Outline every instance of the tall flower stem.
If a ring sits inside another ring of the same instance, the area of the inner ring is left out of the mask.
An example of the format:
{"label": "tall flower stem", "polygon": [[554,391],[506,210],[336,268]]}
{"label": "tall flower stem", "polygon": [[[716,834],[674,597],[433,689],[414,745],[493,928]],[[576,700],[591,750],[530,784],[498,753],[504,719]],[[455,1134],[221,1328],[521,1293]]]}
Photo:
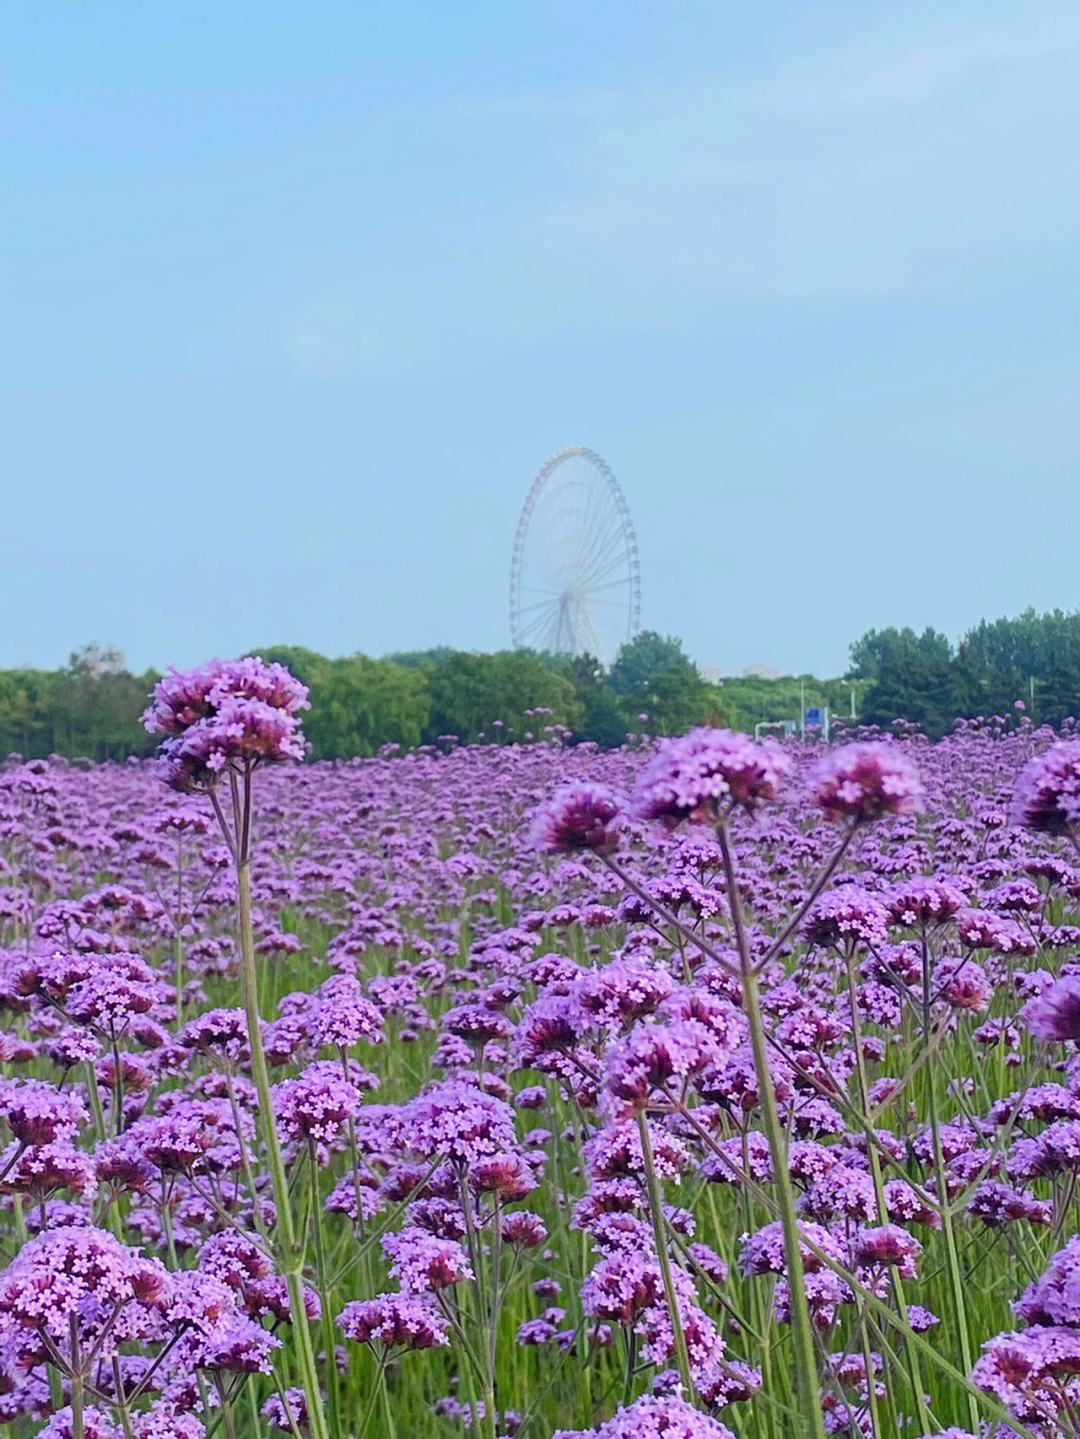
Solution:
{"label": "tall flower stem", "polygon": [[71,1370],[70,1375],[72,1422],[72,1439],[85,1439],[84,1416],[83,1410],[85,1377],[81,1365],[78,1323],[76,1315],[72,1313],[70,1321]]}
{"label": "tall flower stem", "polygon": [[[968,1329],[965,1297],[947,1184],[937,1103],[935,1077],[931,1072],[926,1088],[932,1137],[934,1168],[946,1255],[946,1270],[964,1371],[970,1373],[973,1362],[973,1353]],[[925,1043],[930,1032],[932,996],[931,983],[931,959],[928,940],[924,926],[921,945],[923,989],[923,1038]],[[966,1399],[972,1430],[977,1429],[978,1409],[970,1393]]]}
{"label": "tall flower stem", "polygon": [[272,1244],[262,1216],[260,1199],[251,1166],[243,1131],[241,1115],[236,1095],[231,1063],[225,1067],[225,1082],[233,1120],[241,1163],[241,1170],[252,1207],[252,1220],[255,1228],[268,1247]]}
{"label": "tall flower stem", "polygon": [[497,1359],[498,1327],[501,1303],[500,1289],[502,1249],[501,1226],[502,1222],[500,1201],[497,1193],[493,1196],[491,1288],[488,1368],[493,1405],[497,1400]]}
{"label": "tall flower stem", "polygon": [[387,1377],[387,1363],[385,1355],[379,1371],[379,1390],[384,1414],[385,1424],[384,1434],[386,1439],[396,1439],[396,1430],[390,1398]]}
{"label": "tall flower stem", "polygon": [[308,1152],[311,1183],[311,1203],[317,1274],[322,1312],[323,1340],[326,1356],[327,1392],[329,1407],[329,1423],[332,1439],[341,1439],[340,1414],[338,1400],[338,1380],[334,1341],[333,1321],[331,1315],[331,1299],[322,1220],[322,1200],[314,1138],[308,1137]]}
{"label": "tall flower stem", "polygon": [[[867,1117],[870,1112],[869,1092],[858,1003],[857,982],[854,953],[850,944],[844,954],[849,997],[851,1032],[856,1061],[856,1070],[860,1099],[860,1113]],[[880,1224],[888,1224],[889,1218],[881,1169],[875,1145],[872,1124],[869,1118],[864,1118],[863,1125]],[[909,1348],[908,1355],[910,1377],[920,1426],[930,1433],[932,1422],[926,1403],[919,1359],[915,1350]],[[899,1314],[905,1325],[910,1323],[903,1281],[896,1267],[891,1270],[892,1289]]]}
{"label": "tall flower stem", "polygon": [[837,869],[855,834],[859,821],[856,817],[848,825],[836,849],[819,872],[802,903],[785,925],[779,936],[775,938],[767,954],[758,967],[763,970],[772,960],[778,957],[783,947],[796,931],[813,904]]}
{"label": "tall flower stem", "polygon": [[303,1282],[304,1244],[297,1236],[291,1208],[288,1182],[273,1112],[270,1083],[261,1034],[261,1018],[259,1013],[251,903],[250,865],[244,850],[238,850],[236,867],[238,892],[241,985],[251,1056],[252,1074],[258,1096],[260,1113],[263,1123],[277,1215],[276,1222],[279,1256],[288,1292],[293,1331],[302,1382],[306,1397],[312,1439],[330,1439],[318,1381],[314,1351],[304,1304]]}
{"label": "tall flower stem", "polygon": [[358,1431],[358,1439],[365,1439],[370,1422],[376,1405],[379,1400],[384,1388],[386,1352],[384,1349],[377,1362],[378,1366],[375,1383],[371,1387],[363,1418]]}
{"label": "tall flower stem", "polygon": [[[473,1358],[478,1380],[483,1391],[482,1401],[484,1410],[482,1422],[474,1425],[476,1431],[487,1439],[496,1439],[494,1356],[494,1346],[485,1341],[484,1331],[487,1323],[487,1315],[479,1238],[476,1232],[472,1198],[463,1171],[459,1175],[459,1194],[466,1227],[467,1250],[474,1276],[473,1291],[476,1306],[480,1359]],[[493,1292],[491,1304],[495,1305],[495,1296]]]}
{"label": "tall flower stem", "polygon": [[[355,1209],[354,1231],[363,1243],[365,1229],[359,1151],[354,1117],[349,1117],[347,1121],[347,1137],[354,1191]],[[362,1271],[364,1287],[362,1297],[370,1297],[373,1292],[368,1254],[365,1248],[363,1259]],[[349,1059],[347,1051],[344,1047],[340,1047],[339,1052],[343,1077],[346,1082],[350,1082]]]}
{"label": "tall flower stem", "polygon": [[662,1196],[656,1171],[646,1115],[643,1111],[637,1116],[654,1237],[674,1339],[677,1362],[687,1402],[692,1403],[693,1390],[685,1335],[675,1290],[662,1204]]}
{"label": "tall flower stem", "polygon": [[123,1382],[119,1357],[114,1355],[112,1362],[113,1383],[117,1401],[119,1415],[125,1439],[134,1439],[133,1429]]}
{"label": "tall flower stem", "polygon": [[740,963],[744,1011],[749,1029],[764,1127],[769,1144],[784,1241],[799,1403],[804,1418],[806,1439],[825,1439],[823,1416],[813,1334],[808,1305],[794,1194],[788,1166],[786,1134],[779,1114],[757,984],[744,923],[741,900],[726,824],[720,819],[716,829],[722,857],[730,909]]}
{"label": "tall flower stem", "polygon": [[215,1385],[217,1389],[222,1416],[226,1433],[226,1439],[237,1439],[235,1421],[232,1411],[231,1399],[227,1391],[223,1380],[219,1374],[215,1379]]}

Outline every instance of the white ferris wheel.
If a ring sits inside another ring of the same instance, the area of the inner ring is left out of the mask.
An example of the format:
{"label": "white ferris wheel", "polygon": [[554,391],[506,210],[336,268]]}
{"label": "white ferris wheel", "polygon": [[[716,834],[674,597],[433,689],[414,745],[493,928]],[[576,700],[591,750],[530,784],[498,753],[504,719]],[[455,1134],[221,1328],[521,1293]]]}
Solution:
{"label": "white ferris wheel", "polygon": [[613,474],[596,452],[574,445],[555,454],[537,474],[525,502],[515,538],[510,583],[510,621],[513,646],[578,655],[589,654],[609,667],[621,646],[638,633],[640,622],[640,572],[637,542],[626,501]]}

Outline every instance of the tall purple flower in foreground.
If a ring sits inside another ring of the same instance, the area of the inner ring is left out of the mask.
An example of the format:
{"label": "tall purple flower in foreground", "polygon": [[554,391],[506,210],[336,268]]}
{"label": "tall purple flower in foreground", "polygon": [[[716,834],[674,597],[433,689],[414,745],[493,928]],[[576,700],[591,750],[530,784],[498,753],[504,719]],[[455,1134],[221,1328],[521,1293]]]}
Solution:
{"label": "tall purple flower in foreground", "polygon": [[620,802],[607,786],[582,782],[561,786],[537,811],[531,834],[535,847],[548,853],[562,854],[588,849],[603,853],[612,852],[618,845],[616,822],[620,812]]}
{"label": "tall purple flower in foreground", "polygon": [[642,819],[659,820],[672,827],[684,820],[713,823],[726,809],[737,806],[752,811],[765,801],[775,798],[791,769],[791,759],[774,740],[757,741],[730,730],[699,727],[680,737],[664,741],[640,775],[632,800],[634,810]]}
{"label": "tall purple flower in foreground", "polygon": [[215,661],[186,673],[173,670],[158,683],[142,721],[149,732],[167,735],[160,748],[167,783],[182,792],[211,787],[230,765],[244,770],[258,763],[303,758],[304,750],[299,711],[308,707],[307,689],[280,664],[268,665],[255,656],[236,661]]}
{"label": "tall purple flower in foreground", "polygon": [[292,714],[308,706],[308,690],[283,666],[276,663],[267,665],[261,658],[249,656],[235,661],[213,660],[191,671],[181,672],[174,667],[155,686],[151,704],[143,716],[144,723],[151,732],[181,734],[202,720],[213,716],[228,697],[258,701]]}
{"label": "tall purple flower in foreground", "polygon": [[[149,731],[166,735],[160,750],[165,782],[178,791],[207,791],[235,867],[240,948],[240,976],[252,1076],[257,1094],[275,1205],[277,1256],[289,1297],[295,1353],[303,1384],[312,1439],[330,1439],[308,1323],[302,1274],[305,1260],[306,1232],[297,1230],[270,1085],[258,1001],[251,886],[252,792],[254,771],[259,765],[303,758],[304,749],[299,712],[308,706],[308,690],[282,666],[251,657],[229,662],[217,661],[187,673],[173,671],[159,682],[142,720]],[[278,1096],[286,1111],[283,1116],[296,1138],[307,1135],[314,1155],[314,1141],[343,1119],[349,1119],[360,1096],[346,1080],[337,1093],[306,1095],[314,1107],[304,1104],[302,1079]],[[231,821],[219,798],[217,783],[226,774]],[[336,1375],[330,1374],[331,1399]]]}
{"label": "tall purple flower in foreground", "polygon": [[881,742],[866,742],[843,746],[830,754],[817,766],[810,783],[813,799],[829,819],[872,820],[888,814],[898,815],[911,813],[919,807],[923,793],[917,770],[896,746]]}
{"label": "tall purple flower in foreground", "polygon": [[1026,1004],[1020,1013],[1034,1037],[1045,1042],[1080,1041],[1080,978],[1071,976],[1057,980]]}
{"label": "tall purple flower in foreground", "polygon": [[[660,821],[672,829],[684,820],[714,825],[719,843],[739,961],[739,976],[761,1102],[763,1126],[768,1136],[788,1252],[798,1397],[808,1437],[824,1439],[819,1383],[802,1265],[798,1244],[794,1194],[787,1169],[786,1134],[779,1115],[766,1041],[764,1022],[727,829],[730,813],[738,807],[751,813],[776,796],[792,768],[790,757],[774,740],[756,741],[733,731],[701,727],[661,745],[640,776],[631,804],[640,818]],[[689,1393],[691,1384],[685,1326],[668,1259],[661,1196],[644,1109],[637,1115],[656,1248],[662,1271],[667,1307],[683,1389]],[[608,1092],[632,1106],[643,1103],[653,1076],[616,1072],[608,1074]],[[676,1056],[666,1055],[669,1069]],[[627,1433],[648,1432],[633,1427]]]}
{"label": "tall purple flower in foreground", "polygon": [[1029,762],[1019,775],[1014,791],[1010,814],[1011,823],[1036,831],[1052,834],[1067,833],[1080,819],[1080,741],[1075,740],[1056,744]]}

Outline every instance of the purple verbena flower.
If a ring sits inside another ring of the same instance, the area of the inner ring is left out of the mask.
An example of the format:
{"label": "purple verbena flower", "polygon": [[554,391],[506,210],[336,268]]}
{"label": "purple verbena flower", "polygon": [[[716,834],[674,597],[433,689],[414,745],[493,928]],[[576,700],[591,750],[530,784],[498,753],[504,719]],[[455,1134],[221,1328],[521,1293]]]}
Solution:
{"label": "purple verbena flower", "polygon": [[579,782],[560,787],[537,811],[531,831],[532,844],[539,850],[553,854],[567,854],[585,849],[607,854],[618,847],[617,821],[621,811],[620,801],[612,791],[603,785]]}
{"label": "purple verbena flower", "polygon": [[645,1395],[627,1408],[620,1409],[617,1414],[594,1429],[578,1431],[558,1430],[552,1439],[733,1439],[731,1431],[720,1421],[694,1408],[682,1398]]}
{"label": "purple verbena flower", "polygon": [[156,685],[151,705],[142,716],[145,727],[152,732],[166,735],[160,750],[167,784],[182,791],[211,788],[227,767],[304,758],[304,744],[298,711],[308,706],[307,689],[279,664],[267,665],[255,656],[232,662],[214,661],[199,669],[182,674],[174,670]]}
{"label": "purple verbena flower", "polygon": [[1011,823],[1038,832],[1061,834],[1070,831],[1080,817],[1080,740],[1071,740],[1054,745],[1028,762],[1016,781],[1010,812]]}
{"label": "purple verbena flower", "polygon": [[921,783],[914,767],[898,747],[880,742],[867,742],[842,746],[827,756],[815,770],[811,782],[813,799],[829,820],[848,818],[866,821],[889,815],[907,815],[919,807],[923,792]]}
{"label": "purple verbena flower", "polygon": [[422,1300],[403,1294],[383,1294],[372,1300],[354,1302],[347,1305],[338,1318],[339,1325],[347,1336],[360,1343],[370,1343],[377,1340],[386,1347],[401,1347],[411,1349],[435,1348],[448,1344],[449,1336],[447,1322]]}
{"label": "purple verbena flower", "polygon": [[672,828],[684,820],[712,823],[730,808],[757,809],[762,803],[775,798],[791,770],[791,760],[779,744],[772,740],[756,741],[738,732],[704,726],[677,738],[663,741],[638,778],[631,802],[633,810],[641,819],[661,821]]}
{"label": "purple verbena flower", "polygon": [[1057,980],[1028,1002],[1019,1013],[1030,1031],[1038,1040],[1046,1043],[1080,1040],[1080,977],[1068,976]]}

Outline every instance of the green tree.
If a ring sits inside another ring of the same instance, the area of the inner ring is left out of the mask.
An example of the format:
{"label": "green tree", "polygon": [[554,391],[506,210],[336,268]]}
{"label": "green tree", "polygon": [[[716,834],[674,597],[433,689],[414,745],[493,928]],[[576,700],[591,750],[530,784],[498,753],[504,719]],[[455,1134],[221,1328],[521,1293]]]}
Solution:
{"label": "green tree", "polygon": [[331,662],[327,676],[312,688],[312,710],[304,725],[316,758],[374,755],[385,743],[396,743],[405,748],[418,746],[431,709],[425,675],[390,662],[359,655]]}
{"label": "green tree", "polygon": [[887,727],[896,719],[902,718],[918,724],[930,735],[939,736],[952,726],[961,697],[952,645],[944,635],[928,627],[919,635],[910,626],[903,629],[891,627],[880,631],[869,631],[851,646],[849,678],[871,682],[859,717],[867,722]]}
{"label": "green tree", "polygon": [[[483,735],[490,740],[501,735],[520,740],[529,731],[539,738],[545,726],[560,724],[575,729],[583,715],[572,680],[548,666],[540,656],[528,650],[512,650],[491,654],[478,654],[456,651],[442,662],[424,667],[431,698],[431,713],[424,737],[430,742],[447,733],[467,743]],[[543,715],[525,713],[539,709],[550,712]]]}
{"label": "green tree", "polygon": [[950,729],[959,709],[954,662],[908,649],[898,653],[884,666],[869,690],[862,717],[865,722],[887,727],[898,717],[918,724],[931,737],[937,738]]}
{"label": "green tree", "polygon": [[1056,610],[1040,616],[1031,608],[1016,617],[981,622],[966,634],[959,648],[973,694],[978,697],[977,713],[1007,712],[1018,697],[1030,705],[1035,721],[1057,724],[1080,709],[1080,612],[1067,613]]}
{"label": "green tree", "polygon": [[325,656],[304,647],[275,645],[251,651],[260,656],[268,663],[278,663],[286,667],[293,675],[310,688],[325,681],[334,662]]}
{"label": "green tree", "polygon": [[582,715],[575,728],[575,739],[594,742],[606,748],[616,747],[624,741],[628,728],[625,709],[612,689],[600,661],[592,655],[546,654],[540,656],[547,665],[572,683]]}
{"label": "green tree", "polygon": [[877,680],[884,670],[897,663],[911,659],[937,663],[949,663],[953,656],[952,645],[946,636],[928,627],[919,635],[910,627],[900,629],[890,627],[880,631],[870,630],[851,646],[850,655],[849,676],[854,679]]}
{"label": "green tree", "polygon": [[628,729],[640,729],[639,714],[648,713],[650,732],[664,734],[679,733],[717,713],[720,701],[716,688],[702,680],[695,665],[683,651],[681,641],[673,637],[663,637],[655,631],[644,631],[620,648],[609,674],[610,689],[617,698]]}
{"label": "green tree", "polygon": [[300,647],[274,646],[260,651],[264,659],[286,665],[309,689],[310,710],[304,715],[304,726],[314,759],[323,759],[373,755],[386,743],[396,743],[408,749],[419,744],[430,713],[430,700],[425,673],[387,660],[375,660],[361,654],[334,660]]}
{"label": "green tree", "polygon": [[28,757],[40,756],[48,751],[47,737],[49,725],[49,712],[42,703],[40,693],[42,683],[47,677],[45,672],[25,671],[7,671],[0,675],[0,758],[10,752],[16,752]]}

